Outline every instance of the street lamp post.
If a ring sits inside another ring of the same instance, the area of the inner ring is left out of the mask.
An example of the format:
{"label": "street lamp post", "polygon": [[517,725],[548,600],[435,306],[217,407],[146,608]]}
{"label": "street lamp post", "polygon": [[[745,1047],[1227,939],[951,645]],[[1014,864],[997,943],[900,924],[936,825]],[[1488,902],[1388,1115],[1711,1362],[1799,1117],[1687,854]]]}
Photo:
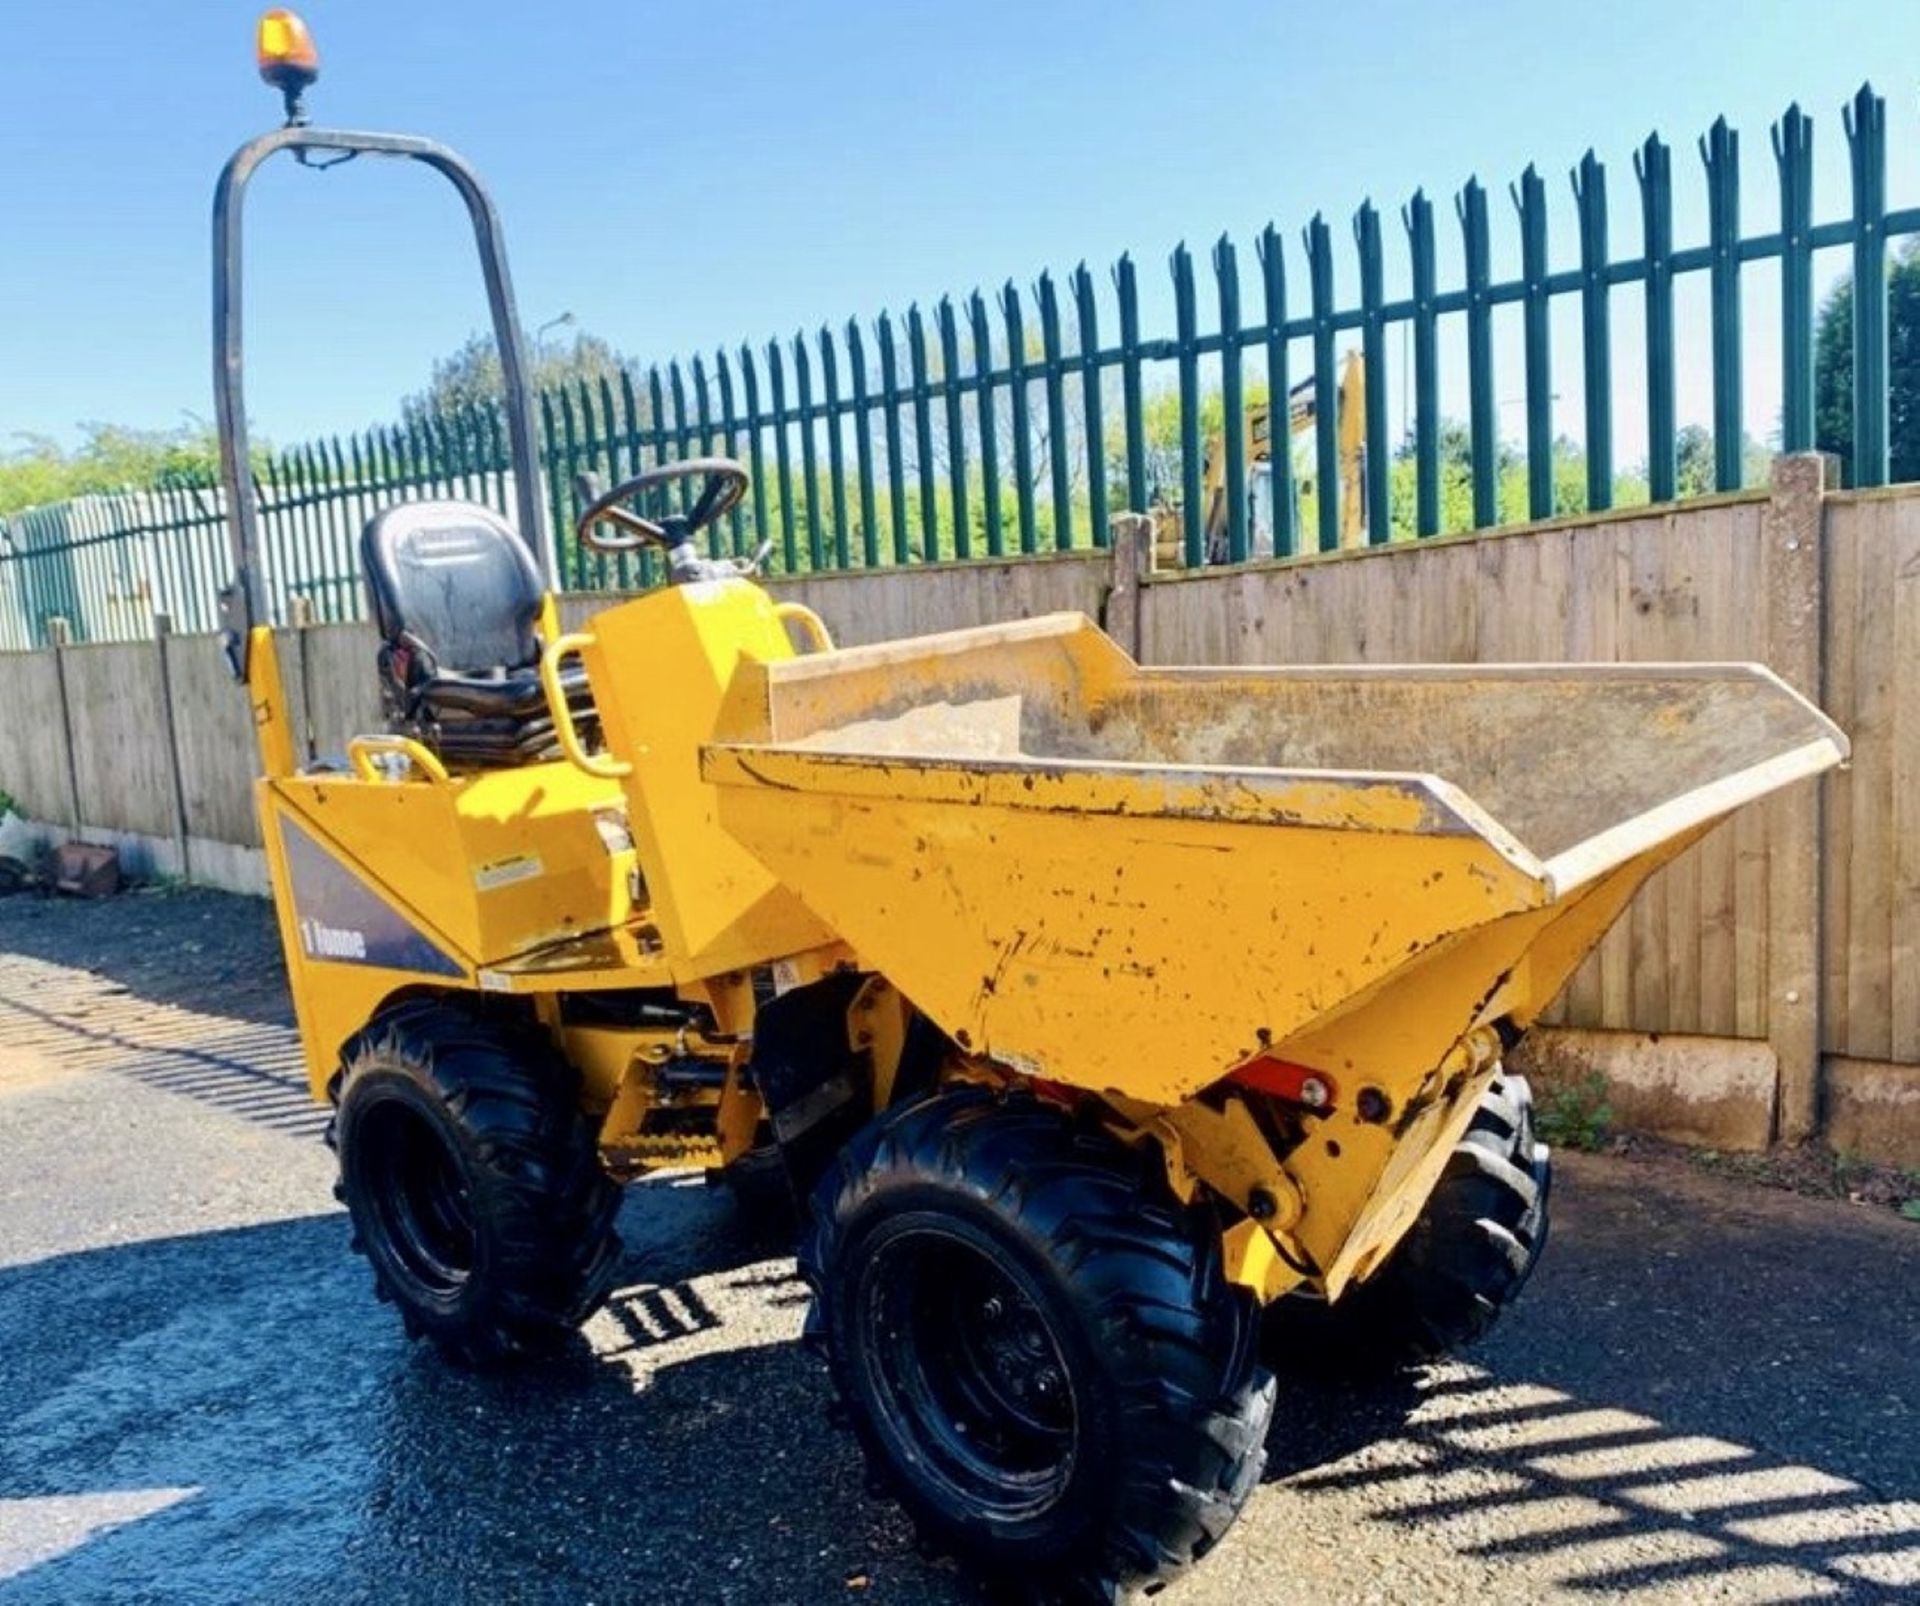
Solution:
{"label": "street lamp post", "polygon": [[569,310],[562,313],[538,326],[534,333],[533,342],[537,349],[544,347],[545,337],[548,331],[560,327],[569,327],[575,325],[577,321],[574,313]]}

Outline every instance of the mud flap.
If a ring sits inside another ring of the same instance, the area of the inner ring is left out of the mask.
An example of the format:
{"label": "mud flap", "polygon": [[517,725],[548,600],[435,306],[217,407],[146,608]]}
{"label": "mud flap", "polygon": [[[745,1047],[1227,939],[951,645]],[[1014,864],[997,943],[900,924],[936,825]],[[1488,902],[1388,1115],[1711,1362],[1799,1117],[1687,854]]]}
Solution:
{"label": "mud flap", "polygon": [[868,1121],[873,1112],[872,1076],[866,1053],[851,1046],[848,1023],[849,1009],[866,978],[857,972],[841,972],[787,992],[762,1007],[756,1018],[750,1072],[765,1105],[795,1194],[803,1205],[833,1156]]}

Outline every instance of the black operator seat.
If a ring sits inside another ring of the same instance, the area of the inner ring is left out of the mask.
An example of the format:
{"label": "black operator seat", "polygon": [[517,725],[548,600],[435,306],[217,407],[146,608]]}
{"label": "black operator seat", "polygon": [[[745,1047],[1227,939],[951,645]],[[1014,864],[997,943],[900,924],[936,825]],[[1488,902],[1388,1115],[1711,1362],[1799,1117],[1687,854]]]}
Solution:
{"label": "black operator seat", "polygon": [[[362,533],[362,562],[372,613],[382,641],[378,660],[383,706],[393,731],[417,738],[453,767],[499,767],[548,758],[560,751],[537,670],[542,646],[536,631],[544,586],[531,554],[512,526],[484,505],[443,499],[399,504],[376,514]],[[582,740],[590,743],[598,733],[584,671],[576,665],[563,674],[563,685]]]}

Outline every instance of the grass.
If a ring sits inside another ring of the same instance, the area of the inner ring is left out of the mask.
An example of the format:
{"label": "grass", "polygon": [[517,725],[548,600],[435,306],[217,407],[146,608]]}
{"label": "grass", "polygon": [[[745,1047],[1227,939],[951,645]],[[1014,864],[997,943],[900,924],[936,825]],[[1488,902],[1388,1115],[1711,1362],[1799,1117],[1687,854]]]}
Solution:
{"label": "grass", "polygon": [[1593,1071],[1576,1081],[1549,1083],[1537,1096],[1533,1120],[1538,1137],[1554,1146],[1592,1152],[1603,1148],[1612,1132],[1613,1116],[1604,1075]]}

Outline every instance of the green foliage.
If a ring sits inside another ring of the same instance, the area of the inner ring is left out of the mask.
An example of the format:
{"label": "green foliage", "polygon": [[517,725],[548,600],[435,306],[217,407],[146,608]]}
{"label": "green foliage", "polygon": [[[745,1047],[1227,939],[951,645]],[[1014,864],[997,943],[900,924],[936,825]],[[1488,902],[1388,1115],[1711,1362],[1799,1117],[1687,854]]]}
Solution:
{"label": "green foliage", "polygon": [[[1440,498],[1440,532],[1463,532],[1473,527],[1472,458],[1470,428],[1459,420],[1445,419],[1439,429]],[[1585,452],[1578,443],[1562,437],[1553,443],[1553,518],[1584,512],[1587,505]],[[1501,441],[1495,451],[1498,520],[1502,523],[1524,521],[1529,517],[1528,476],[1525,452],[1514,442]],[[1394,540],[1414,538],[1417,519],[1417,460],[1411,438],[1397,450],[1390,472],[1391,534]],[[1614,500],[1616,506],[1644,505],[1649,496],[1645,471],[1638,469],[1615,475]]]}
{"label": "green foliage", "polygon": [[218,478],[218,442],[210,426],[194,425],[166,431],[144,430],[96,421],[82,424],[82,444],[68,452],[45,436],[23,436],[15,449],[0,454],[0,516],[86,494],[209,485]]}
{"label": "green foliage", "polygon": [[1920,1222],[1920,1197],[1912,1197],[1903,1201],[1899,1208],[1899,1214],[1906,1220]]}
{"label": "green foliage", "polygon": [[1610,1134],[1613,1118],[1604,1075],[1593,1071],[1576,1081],[1550,1083],[1540,1090],[1535,1106],[1534,1121],[1537,1134],[1551,1145],[1590,1152],[1602,1148]]}
{"label": "green foliage", "polygon": [[[1889,265],[1889,438],[1892,479],[1897,482],[1920,479],[1920,242],[1909,243]],[[1819,310],[1815,338],[1815,445],[1842,458],[1845,483],[1853,484],[1853,287],[1850,277],[1839,282]]]}
{"label": "green foliage", "polygon": [[0,787],[0,820],[4,820],[9,814],[16,814],[20,812],[16,801],[11,794],[4,789]]}
{"label": "green foliage", "polygon": [[[504,395],[502,367],[492,334],[476,332],[457,350],[434,363],[429,385],[401,401],[402,421],[411,426],[461,417],[497,404]],[[636,366],[602,337],[581,332],[569,342],[547,341],[530,348],[531,379],[536,392],[584,384],[595,386],[604,379],[617,390],[623,369],[631,371]],[[650,400],[639,387],[636,396],[644,427],[651,427]]]}

